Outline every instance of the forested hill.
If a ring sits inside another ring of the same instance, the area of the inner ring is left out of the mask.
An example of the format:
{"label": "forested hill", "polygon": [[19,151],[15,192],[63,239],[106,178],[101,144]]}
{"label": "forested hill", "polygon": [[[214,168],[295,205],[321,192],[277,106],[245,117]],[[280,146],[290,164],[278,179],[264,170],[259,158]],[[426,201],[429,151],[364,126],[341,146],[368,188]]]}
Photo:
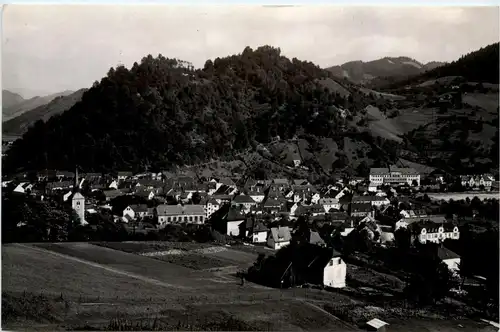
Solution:
{"label": "forested hill", "polygon": [[495,43],[463,56],[459,59],[443,66],[438,67],[422,74],[403,81],[398,81],[387,86],[390,89],[399,87],[410,84],[422,82],[426,80],[431,79],[448,76],[460,76],[464,78],[468,81],[477,82],[498,84],[499,82],[500,71],[499,66],[499,49],[500,43]]}
{"label": "forested hill", "polygon": [[301,133],[332,137],[345,122],[336,106],[346,107],[355,112],[365,107],[364,98],[355,91],[343,96],[329,89],[325,82],[331,80],[332,74],[311,63],[281,56],[279,48],[264,46],[254,50],[248,47],[241,54],[207,61],[203,69],[195,70],[189,63],[160,56],[154,58],[150,55],[128,69],[122,66],[110,69],[106,77],[95,83],[71,109],[44,122],[38,121],[9,150],[3,164],[5,172],[22,169],[72,169],[76,163],[88,171],[105,171],[115,169],[164,169],[176,165],[191,164],[247,148],[260,142],[266,143],[276,136],[287,139]]}

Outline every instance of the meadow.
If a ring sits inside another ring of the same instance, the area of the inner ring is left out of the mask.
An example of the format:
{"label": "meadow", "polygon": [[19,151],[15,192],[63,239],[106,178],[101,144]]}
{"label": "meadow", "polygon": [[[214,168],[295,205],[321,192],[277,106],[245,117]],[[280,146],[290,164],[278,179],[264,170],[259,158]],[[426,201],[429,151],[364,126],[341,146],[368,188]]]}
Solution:
{"label": "meadow", "polygon": [[[435,312],[403,308],[393,294],[379,295],[375,298],[357,284],[377,283],[387,288],[401,289],[400,281],[390,276],[349,265],[350,280],[357,281],[340,290],[323,290],[307,288],[274,289],[247,282],[243,286],[235,275],[236,270],[252,264],[258,253],[267,251],[260,247],[237,246],[228,248],[205,244],[164,242],[126,242],[122,243],[75,243],[11,244],[2,246],[2,308],[3,328],[15,329],[60,330],[76,329],[95,330],[280,330],[294,331],[309,330],[353,331],[371,318],[381,318],[400,328],[391,330],[408,331],[407,318],[418,319],[420,326],[423,318],[430,320],[422,331],[439,331],[444,324],[451,329],[453,323],[436,321],[445,317]],[[212,259],[200,265],[194,258],[190,268],[183,262],[167,261],[158,252],[177,252],[171,256],[204,257]],[[479,326],[477,322],[464,321],[460,331],[489,331],[486,324]]]}

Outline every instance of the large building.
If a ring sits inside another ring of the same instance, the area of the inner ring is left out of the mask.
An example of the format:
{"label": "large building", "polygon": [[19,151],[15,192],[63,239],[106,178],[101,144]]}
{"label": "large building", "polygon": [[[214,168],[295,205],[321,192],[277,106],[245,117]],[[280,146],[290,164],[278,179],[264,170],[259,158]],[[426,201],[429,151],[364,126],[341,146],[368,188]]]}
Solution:
{"label": "large building", "polygon": [[163,227],[167,224],[173,223],[182,224],[180,223],[203,224],[205,221],[206,215],[205,210],[203,205],[168,205],[162,204],[157,207],[155,212],[158,218],[158,222],[161,227]]}
{"label": "large building", "polygon": [[402,184],[414,185],[415,183],[420,187],[420,175],[415,169],[411,168],[400,168],[393,166],[386,168],[371,168],[369,178],[371,184],[378,185],[404,185]]}

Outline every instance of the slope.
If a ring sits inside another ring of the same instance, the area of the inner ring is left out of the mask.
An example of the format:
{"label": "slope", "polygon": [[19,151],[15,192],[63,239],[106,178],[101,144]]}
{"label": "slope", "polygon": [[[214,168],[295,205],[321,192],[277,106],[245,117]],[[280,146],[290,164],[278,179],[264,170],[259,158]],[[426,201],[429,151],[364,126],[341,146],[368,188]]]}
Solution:
{"label": "slope", "polygon": [[24,101],[24,98],[18,94],[7,90],[2,90],[2,108],[8,108],[21,103]]}
{"label": "slope", "polygon": [[81,89],[73,93],[65,96],[58,96],[48,103],[37,107],[7,121],[3,122],[2,127],[3,134],[12,135],[21,135],[28,130],[29,127],[39,120],[46,121],[54,115],[59,114],[71,108],[73,105],[81,100],[82,96],[86,89]]}
{"label": "slope", "polygon": [[61,96],[65,96],[74,92],[72,91],[64,91],[62,92],[53,94],[42,97],[39,96],[24,100],[21,103],[15,104],[10,107],[6,107],[2,109],[2,122],[4,122],[14,118],[28,111],[40,106],[48,103],[57,97]]}
{"label": "slope", "polygon": [[386,86],[381,86],[380,89],[387,90],[401,89],[409,85],[413,86],[426,81],[444,77],[458,77],[470,82],[479,82],[497,84],[499,83],[499,47],[500,43],[495,43],[463,56],[459,59],[443,66],[438,67],[422,74],[403,81],[395,82]]}
{"label": "slope", "polygon": [[406,77],[420,74],[444,64],[439,62],[431,62],[427,64],[423,64],[415,60],[408,57],[387,57],[369,62],[357,61],[348,62],[340,66],[335,66],[326,69],[330,71],[337,77],[346,78],[351,81],[357,83],[365,84],[369,83],[373,80],[377,79],[377,81],[386,80],[390,77],[394,78],[399,77]]}
{"label": "slope", "polygon": [[499,112],[498,77],[499,73],[498,50],[498,43],[486,47],[462,57],[458,60],[405,81],[393,84],[382,90],[405,97],[405,100],[394,100],[394,111],[377,114],[368,125],[374,134],[403,142],[402,156],[406,159],[442,169],[454,174],[463,174],[487,172],[497,173],[499,164],[498,151]]}
{"label": "slope", "polygon": [[249,46],[240,54],[207,61],[203,69],[196,70],[188,63],[180,60],[148,56],[128,69],[122,66],[110,69],[107,76],[83,94],[82,101],[63,113],[52,117],[46,122],[38,122],[10,149],[4,162],[5,170],[46,168],[71,169],[75,163],[88,170],[137,169],[168,169],[180,165],[197,164],[212,158],[230,158],[235,152],[255,147],[259,143],[267,144],[275,137],[290,139],[299,134],[309,134],[321,137],[336,137],[350,122],[339,112],[339,107],[348,108],[353,117],[370,103],[364,94],[351,86],[348,94],[324,88],[325,79],[335,79],[331,73],[311,63],[282,56],[279,48],[264,46],[253,51]]}

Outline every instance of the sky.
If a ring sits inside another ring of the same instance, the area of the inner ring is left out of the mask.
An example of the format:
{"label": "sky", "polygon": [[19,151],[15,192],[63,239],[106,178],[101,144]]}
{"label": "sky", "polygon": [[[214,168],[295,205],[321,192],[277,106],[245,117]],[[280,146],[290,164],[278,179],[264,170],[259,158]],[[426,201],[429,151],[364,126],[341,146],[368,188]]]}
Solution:
{"label": "sky", "polygon": [[64,91],[90,87],[93,82],[104,77],[110,68],[123,63],[127,68],[149,54],[191,61],[195,67],[202,67],[206,60],[241,53],[246,46],[256,48],[265,44],[281,48],[283,55],[313,62],[323,68],[355,60],[369,61],[388,56],[408,56],[422,62],[456,60],[462,55],[499,41],[499,7],[370,7],[324,6],[277,7],[222,5],[217,6],[131,5],[17,5],[4,6],[2,20],[2,88],[19,93],[25,98]]}

